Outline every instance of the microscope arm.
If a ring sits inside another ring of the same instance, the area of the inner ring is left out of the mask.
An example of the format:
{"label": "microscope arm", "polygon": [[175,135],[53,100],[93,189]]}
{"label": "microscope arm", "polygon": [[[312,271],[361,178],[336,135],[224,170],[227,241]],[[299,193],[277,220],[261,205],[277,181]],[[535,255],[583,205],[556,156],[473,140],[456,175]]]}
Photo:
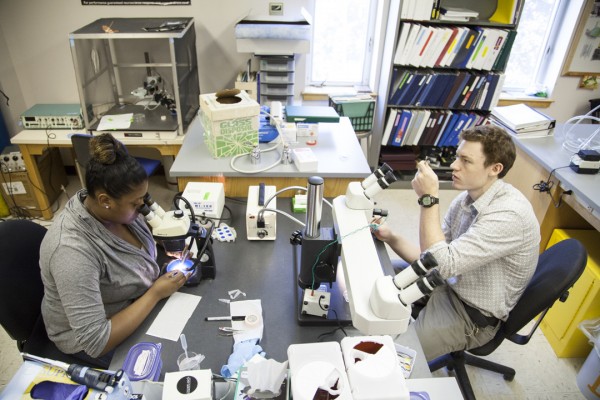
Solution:
{"label": "microscope arm", "polygon": [[342,245],[341,260],[348,294],[353,325],[364,335],[399,334],[406,331],[411,315],[411,309],[410,304],[406,305],[401,302],[398,295],[399,291],[393,281],[391,276],[384,275],[375,244],[369,228],[371,209],[352,209],[347,206],[346,196],[339,196],[333,200],[334,219]]}

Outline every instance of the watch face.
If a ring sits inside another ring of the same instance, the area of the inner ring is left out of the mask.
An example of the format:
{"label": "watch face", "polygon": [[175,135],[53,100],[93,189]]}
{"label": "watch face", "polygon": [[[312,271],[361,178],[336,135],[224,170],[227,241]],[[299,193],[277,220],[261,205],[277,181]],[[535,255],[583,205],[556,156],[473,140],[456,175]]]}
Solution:
{"label": "watch face", "polygon": [[419,204],[425,207],[430,207],[433,205],[438,203],[438,199],[428,194],[424,195],[419,199]]}

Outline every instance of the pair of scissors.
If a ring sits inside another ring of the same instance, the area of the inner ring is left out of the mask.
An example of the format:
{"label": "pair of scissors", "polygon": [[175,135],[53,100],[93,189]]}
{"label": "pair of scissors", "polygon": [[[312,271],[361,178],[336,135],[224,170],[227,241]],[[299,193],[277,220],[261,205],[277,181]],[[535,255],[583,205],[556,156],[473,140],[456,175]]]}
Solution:
{"label": "pair of scissors", "polygon": [[220,327],[218,328],[219,332],[219,335],[226,336],[232,336],[236,334],[244,331],[244,329],[237,329],[230,327]]}

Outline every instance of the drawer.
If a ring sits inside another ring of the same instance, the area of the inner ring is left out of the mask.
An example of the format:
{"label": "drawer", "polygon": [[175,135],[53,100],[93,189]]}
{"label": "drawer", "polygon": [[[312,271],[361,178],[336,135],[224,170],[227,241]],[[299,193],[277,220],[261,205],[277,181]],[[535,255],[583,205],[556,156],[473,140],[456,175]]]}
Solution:
{"label": "drawer", "polygon": [[264,95],[276,95],[285,96],[294,94],[294,84],[277,84],[261,83],[260,93]]}
{"label": "drawer", "polygon": [[259,69],[262,71],[267,71],[290,72],[294,72],[295,66],[293,58],[264,58],[260,60]]}
{"label": "drawer", "polygon": [[284,72],[264,71],[260,71],[260,83],[279,83],[281,84],[294,83],[294,72]]}
{"label": "drawer", "polygon": [[292,95],[285,96],[271,95],[265,95],[261,94],[260,99],[260,104],[265,105],[269,105],[273,101],[277,101],[281,102],[284,106],[289,104],[292,105],[294,96]]}

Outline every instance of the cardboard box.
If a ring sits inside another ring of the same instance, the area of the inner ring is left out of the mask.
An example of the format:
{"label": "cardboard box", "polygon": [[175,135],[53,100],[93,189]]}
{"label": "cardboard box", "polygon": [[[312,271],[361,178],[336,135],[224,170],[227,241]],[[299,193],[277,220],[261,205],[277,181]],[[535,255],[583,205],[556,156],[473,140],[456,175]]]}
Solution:
{"label": "cardboard box", "polygon": [[37,158],[37,162],[43,184],[41,188],[36,188],[31,182],[27,171],[10,172],[4,171],[0,175],[1,193],[11,211],[11,214],[16,217],[22,216],[41,217],[42,211],[34,192],[36,190],[42,190],[47,196],[50,204],[54,203],[61,193],[61,185],[67,187],[68,181],[58,148],[50,148],[43,154]]}
{"label": "cardboard box", "polygon": [[204,130],[204,140],[211,154],[216,158],[233,156],[249,152],[258,142],[258,136],[260,105],[248,95],[244,90],[234,97],[240,99],[235,103],[223,103],[218,100],[215,93],[200,95],[201,120]]}

